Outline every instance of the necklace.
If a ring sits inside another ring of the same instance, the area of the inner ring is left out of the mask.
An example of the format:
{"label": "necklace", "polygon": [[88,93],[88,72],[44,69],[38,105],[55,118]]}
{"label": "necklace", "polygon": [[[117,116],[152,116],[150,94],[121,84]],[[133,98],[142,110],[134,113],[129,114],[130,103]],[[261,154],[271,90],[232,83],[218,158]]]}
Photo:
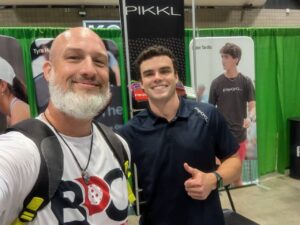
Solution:
{"label": "necklace", "polygon": [[87,163],[85,167],[86,168],[82,168],[79,162],[71,148],[66,141],[58,131],[49,120],[44,112],[43,114],[46,120],[53,128],[57,134],[61,139],[67,147],[72,155],[77,165],[80,169],[81,171],[81,175],[84,181],[87,185],[89,184],[90,176],[88,172],[87,173],[87,169],[89,165],[93,148],[93,127],[92,125],[91,131],[92,135],[91,138],[90,149]]}

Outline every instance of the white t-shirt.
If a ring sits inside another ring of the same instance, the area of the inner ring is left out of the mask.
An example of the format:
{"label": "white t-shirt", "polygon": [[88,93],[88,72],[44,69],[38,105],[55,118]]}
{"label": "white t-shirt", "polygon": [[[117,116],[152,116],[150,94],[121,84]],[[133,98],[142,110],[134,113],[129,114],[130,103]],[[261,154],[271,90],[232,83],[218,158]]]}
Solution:
{"label": "white t-shirt", "polygon": [[[85,184],[81,176],[81,171],[74,159],[70,151],[58,136],[62,147],[64,156],[64,169],[62,179],[55,196],[47,206],[43,210],[39,211],[35,220],[28,225],[57,225],[66,224],[70,225],[74,224],[98,225],[102,224],[109,225],[119,225],[127,223],[127,211],[128,203],[127,182],[122,172],[119,164],[97,127],[93,124],[93,148],[89,165],[87,170],[91,177],[89,185]],[[36,181],[38,175],[40,164],[40,158],[38,150],[34,142],[18,132],[10,132],[0,136],[0,219],[1,225],[10,225],[18,215],[22,207],[23,201],[31,190]],[[90,147],[91,135],[84,137],[76,137],[63,136],[72,150],[83,169],[87,164]],[[119,136],[124,145],[129,156],[128,144]]]}

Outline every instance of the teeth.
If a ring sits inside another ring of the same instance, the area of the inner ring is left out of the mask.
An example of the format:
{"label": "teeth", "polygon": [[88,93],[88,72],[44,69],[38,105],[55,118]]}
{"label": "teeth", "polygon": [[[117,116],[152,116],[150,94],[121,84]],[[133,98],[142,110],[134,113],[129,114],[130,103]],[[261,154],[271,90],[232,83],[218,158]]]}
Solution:
{"label": "teeth", "polygon": [[154,89],[163,89],[167,87],[168,86],[163,85],[165,86],[156,86],[152,88]]}

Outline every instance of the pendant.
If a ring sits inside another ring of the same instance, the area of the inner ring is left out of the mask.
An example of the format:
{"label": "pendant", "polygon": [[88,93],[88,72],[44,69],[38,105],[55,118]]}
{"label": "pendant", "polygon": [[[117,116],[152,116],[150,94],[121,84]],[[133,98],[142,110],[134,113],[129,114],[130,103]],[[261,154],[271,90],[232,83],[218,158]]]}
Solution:
{"label": "pendant", "polygon": [[89,184],[90,176],[87,171],[82,171],[82,177],[86,185],[87,184],[88,185]]}

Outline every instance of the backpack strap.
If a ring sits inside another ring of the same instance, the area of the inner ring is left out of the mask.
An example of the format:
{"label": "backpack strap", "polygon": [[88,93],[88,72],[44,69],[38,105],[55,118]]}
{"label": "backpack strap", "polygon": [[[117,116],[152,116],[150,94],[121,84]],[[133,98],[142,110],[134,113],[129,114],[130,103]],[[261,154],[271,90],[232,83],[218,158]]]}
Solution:
{"label": "backpack strap", "polygon": [[129,168],[126,168],[125,163],[128,162],[129,159],[126,151],[121,141],[120,140],[112,130],[112,129],[103,124],[99,122],[95,122],[99,130],[102,134],[107,143],[111,149],[114,155],[118,161],[122,169],[122,170],[126,177],[127,177],[127,169]]}
{"label": "backpack strap", "polygon": [[21,225],[33,221],[37,214],[38,210],[40,210],[46,206],[54,195],[56,191],[61,180],[62,175],[63,171],[63,153],[59,142],[56,136],[50,128],[46,124],[41,121],[37,119],[29,119],[21,122],[7,129],[6,132],[17,131],[21,133],[32,140],[36,145],[39,151],[40,155],[41,162],[38,177],[30,193],[28,194],[23,203],[23,208],[20,213],[18,217],[14,222],[13,225]]}
{"label": "backpack strap", "polygon": [[103,124],[99,122],[95,121],[95,123],[101,133],[109,146],[114,155],[118,161],[127,180],[128,198],[130,203],[133,205],[136,199],[131,187],[132,186],[131,182],[132,178],[132,174],[130,170],[129,162],[129,158],[122,142],[112,130],[112,129]]}

